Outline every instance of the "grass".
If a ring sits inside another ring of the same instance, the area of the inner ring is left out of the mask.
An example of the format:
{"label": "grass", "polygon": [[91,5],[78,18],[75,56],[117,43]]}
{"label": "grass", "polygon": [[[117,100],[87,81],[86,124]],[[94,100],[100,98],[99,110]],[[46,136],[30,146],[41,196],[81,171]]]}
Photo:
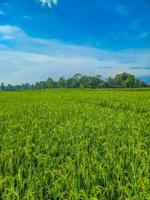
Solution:
{"label": "grass", "polygon": [[5,200],[53,200],[66,199],[75,200],[79,199],[102,200],[150,200],[149,166],[150,124],[150,91],[135,91],[79,90],[52,90],[50,91],[22,92],[0,92],[0,199]]}

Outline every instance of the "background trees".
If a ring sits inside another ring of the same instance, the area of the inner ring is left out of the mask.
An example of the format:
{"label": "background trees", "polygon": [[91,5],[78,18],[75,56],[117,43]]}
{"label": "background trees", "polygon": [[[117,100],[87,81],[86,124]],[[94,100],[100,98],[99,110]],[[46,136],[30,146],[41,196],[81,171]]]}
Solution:
{"label": "background trees", "polygon": [[77,73],[73,76],[69,78],[65,79],[65,77],[61,77],[56,81],[54,80],[50,77],[45,81],[36,82],[35,84],[31,84],[27,83],[21,85],[17,85],[13,86],[9,84],[10,85],[5,86],[4,83],[1,83],[0,88],[0,90],[26,90],[41,89],[60,88],[133,88],[148,87],[149,85],[143,81],[136,78],[134,75],[124,72],[125,73],[117,74],[113,79],[112,77],[108,77],[108,79],[104,80],[102,79],[100,75],[92,76],[82,75],[78,73]]}
{"label": "background trees", "polygon": [[130,88],[131,88],[135,86],[136,80],[135,76],[131,74],[127,73],[123,72],[125,73],[118,74],[116,75],[113,81],[113,86],[116,87],[127,88],[125,87]]}
{"label": "background trees", "polygon": [[52,78],[50,77],[49,77],[46,82],[47,88],[53,88],[54,86],[54,82]]}
{"label": "background trees", "polygon": [[4,83],[1,83],[0,88],[1,90],[5,90],[5,86]]}

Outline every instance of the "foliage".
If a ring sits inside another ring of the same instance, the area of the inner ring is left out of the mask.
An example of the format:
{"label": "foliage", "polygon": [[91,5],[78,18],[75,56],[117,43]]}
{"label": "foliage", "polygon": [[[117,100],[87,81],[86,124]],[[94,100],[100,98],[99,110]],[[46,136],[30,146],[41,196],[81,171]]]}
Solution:
{"label": "foliage", "polygon": [[73,77],[66,79],[63,77],[59,77],[61,78],[57,81],[55,81],[50,77],[45,81],[36,82],[36,83],[31,85],[28,83],[20,85],[13,86],[9,84],[10,85],[5,86],[2,82],[0,89],[3,90],[22,90],[41,89],[60,88],[135,88],[142,87],[146,87],[150,86],[143,81],[136,79],[137,78],[133,75],[128,73],[117,74],[114,78],[109,77],[106,81],[102,80],[100,75],[92,76],[90,76],[82,75],[78,73],[73,76]]}
{"label": "foliage", "polygon": [[150,111],[150,92],[142,89],[140,90],[127,91],[99,90],[61,90],[39,91],[17,92],[0,92],[0,199],[5,200],[47,200],[51,199],[74,200],[80,199],[101,200],[126,200],[124,199],[146,200],[150,199],[149,192],[149,155]]}

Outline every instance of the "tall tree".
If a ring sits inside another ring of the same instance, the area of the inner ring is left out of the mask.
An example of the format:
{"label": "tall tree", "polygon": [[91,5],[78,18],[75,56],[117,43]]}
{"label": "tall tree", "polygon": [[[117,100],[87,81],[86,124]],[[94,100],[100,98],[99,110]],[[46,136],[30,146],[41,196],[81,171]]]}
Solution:
{"label": "tall tree", "polygon": [[135,76],[131,74],[124,72],[125,73],[117,74],[114,79],[115,87],[134,87],[135,81]]}
{"label": "tall tree", "polygon": [[60,79],[58,81],[58,87],[61,88],[65,88],[66,86],[66,81],[64,77],[60,77]]}
{"label": "tall tree", "polygon": [[49,77],[46,82],[47,86],[47,88],[53,88],[54,86],[54,82],[52,78],[50,77]]}
{"label": "tall tree", "polygon": [[136,80],[134,75],[128,74],[128,76],[125,82],[125,87],[129,88],[133,88],[135,86]]}
{"label": "tall tree", "polygon": [[4,83],[1,83],[1,87],[0,85],[1,90],[5,90],[5,86]]}

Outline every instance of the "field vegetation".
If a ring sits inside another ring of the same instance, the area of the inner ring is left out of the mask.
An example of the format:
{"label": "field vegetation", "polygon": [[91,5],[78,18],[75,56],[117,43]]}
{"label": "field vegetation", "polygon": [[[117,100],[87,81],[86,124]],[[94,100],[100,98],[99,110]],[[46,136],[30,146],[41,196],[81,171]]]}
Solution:
{"label": "field vegetation", "polygon": [[150,90],[119,91],[107,90],[58,90],[17,92],[0,92],[0,199],[5,200],[57,200],[61,199],[80,200],[99,200],[146,200],[150,199],[149,165],[150,127]]}

